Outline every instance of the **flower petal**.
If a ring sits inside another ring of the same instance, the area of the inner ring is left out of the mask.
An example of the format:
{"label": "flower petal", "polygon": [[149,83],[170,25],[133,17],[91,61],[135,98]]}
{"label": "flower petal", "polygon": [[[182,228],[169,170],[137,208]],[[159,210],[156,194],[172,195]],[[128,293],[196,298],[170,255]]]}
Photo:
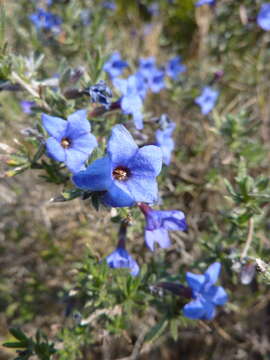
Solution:
{"label": "flower petal", "polygon": [[159,147],[153,145],[149,145],[143,147],[139,149],[132,159],[130,160],[129,165],[132,175],[144,177],[156,177],[160,173],[162,166],[162,152]]}
{"label": "flower petal", "polygon": [[203,295],[210,301],[214,303],[216,305],[224,305],[228,300],[228,296],[224,288],[220,286],[211,286]]}
{"label": "flower petal", "polygon": [[189,286],[192,290],[196,292],[200,292],[206,280],[206,279],[205,275],[200,274],[196,274],[189,272],[187,272],[186,275],[186,280]]}
{"label": "flower petal", "polygon": [[214,262],[216,263],[211,264],[208,268],[205,273],[206,279],[207,277],[207,282],[210,284],[215,284],[219,276],[221,269],[221,264],[218,262]]}
{"label": "flower petal", "polygon": [[96,160],[91,164],[89,165],[87,169],[78,173],[74,175],[72,179],[75,185],[79,188],[86,190],[99,191],[103,191],[107,190],[110,186],[112,182],[111,171],[111,162],[108,156]]}
{"label": "flower petal", "polygon": [[54,137],[51,137],[46,140],[46,147],[48,155],[55,160],[62,162],[64,162],[66,158],[65,151],[63,147],[60,144]]}
{"label": "flower petal", "polygon": [[66,136],[72,139],[75,139],[85,134],[90,133],[91,128],[90,123],[87,118],[87,111],[88,110],[84,109],[83,110],[79,110],[68,116],[67,121],[68,119],[68,124],[66,134]]}
{"label": "flower petal", "polygon": [[160,222],[160,226],[170,231],[175,231],[179,230],[184,231],[187,229],[187,226],[184,213],[181,211],[176,210],[166,211],[158,211],[152,210],[149,215],[152,216],[156,214],[160,220],[155,222],[156,224]]}
{"label": "flower petal", "polygon": [[61,140],[65,135],[65,134],[67,127],[68,122],[58,117],[51,116],[43,113],[41,116],[42,122],[43,127],[45,128],[49,135],[57,139],[57,140]]}
{"label": "flower petal", "polygon": [[201,300],[199,299],[197,299],[190,302],[184,306],[183,311],[184,316],[185,316],[192,319],[199,319],[203,317],[205,313],[205,307]]}
{"label": "flower petal", "polygon": [[66,148],[66,158],[65,163],[71,172],[76,173],[80,171],[85,162],[88,158],[89,155],[87,154],[72,148],[68,148],[67,150]]}
{"label": "flower petal", "polygon": [[156,181],[154,178],[139,176],[131,176],[127,181],[121,181],[115,180],[115,185],[132,198],[134,202],[155,203],[158,199],[158,186]]}
{"label": "flower petal", "polygon": [[107,150],[111,158],[113,164],[121,166],[127,165],[131,158],[134,156],[138,149],[138,147],[130,134],[126,128],[122,125],[118,124],[112,128],[112,133],[108,143]]}
{"label": "flower petal", "polygon": [[171,243],[168,232],[164,229],[159,229],[153,230],[151,231],[146,229],[145,232],[145,241],[148,247],[151,251],[154,251],[155,247],[155,243],[158,243],[161,248],[167,248],[171,246]]}
{"label": "flower petal", "polygon": [[115,184],[113,182],[110,187],[106,193],[103,197],[103,201],[106,205],[114,207],[129,207],[134,205],[135,203],[134,199],[130,196],[129,192],[127,192],[122,189]]}
{"label": "flower petal", "polygon": [[90,155],[95,147],[98,145],[95,136],[90,133],[87,134],[83,135],[82,135],[72,140],[72,148],[79,151],[87,154]]}
{"label": "flower petal", "polygon": [[205,311],[204,316],[203,314],[201,318],[207,320],[211,320],[215,317],[216,313],[216,310],[214,304],[210,303],[212,302],[205,301],[204,304]]}
{"label": "flower petal", "polygon": [[112,268],[129,268],[130,270],[131,275],[136,276],[138,275],[139,271],[139,267],[137,263],[127,251],[123,248],[119,247],[109,255],[106,257],[106,261],[108,265]]}

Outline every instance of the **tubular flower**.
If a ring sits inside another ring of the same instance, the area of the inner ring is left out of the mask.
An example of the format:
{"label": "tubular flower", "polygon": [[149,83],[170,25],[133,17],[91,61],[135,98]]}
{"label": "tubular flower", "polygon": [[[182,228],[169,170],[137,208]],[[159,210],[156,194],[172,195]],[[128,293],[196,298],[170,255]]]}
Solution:
{"label": "tubular flower", "polygon": [[216,282],[219,276],[221,268],[221,265],[218,261],[210,265],[204,274],[195,274],[188,272],[186,274],[186,279],[189,286],[192,290],[192,294],[193,300],[184,306],[183,311],[184,315],[189,318],[194,319],[202,319],[209,320],[213,319],[216,313],[215,307],[218,305],[224,305],[228,301],[228,297],[223,287],[214,285]]}
{"label": "tubular flower", "polygon": [[50,136],[46,142],[46,147],[48,155],[56,161],[64,162],[69,169],[74,173],[80,170],[89,156],[97,145],[96,137],[90,133],[91,128],[88,120],[87,119],[87,110],[79,110],[68,116],[67,121],[60,118],[51,116],[46,114],[42,114],[42,124]]}
{"label": "tubular flower", "polygon": [[115,251],[114,251],[109,255],[106,257],[106,261],[108,265],[112,268],[129,268],[130,270],[131,275],[136,276],[138,275],[139,271],[139,267],[137,263],[128,252],[124,247],[118,246]]}
{"label": "tubular flower", "polygon": [[144,214],[146,219],[145,234],[145,240],[148,247],[151,251],[154,251],[155,243],[158,243],[161,248],[165,248],[170,247],[171,243],[168,232],[177,230],[184,231],[187,229],[187,226],[184,213],[178,210],[162,211],[154,210],[149,206],[145,204],[139,204],[140,209]]}
{"label": "tubular flower", "polygon": [[112,134],[108,142],[107,153],[104,157],[95,161],[84,171],[78,173],[73,176],[73,182],[79,188],[92,191],[105,191],[102,200],[105,204],[114,207],[127,207],[132,206],[137,202],[155,203],[158,198],[158,189],[156,180],[156,176],[160,173],[162,165],[162,153],[158,146],[151,145],[138,148],[132,137],[123,125],[115,125],[112,130]]}

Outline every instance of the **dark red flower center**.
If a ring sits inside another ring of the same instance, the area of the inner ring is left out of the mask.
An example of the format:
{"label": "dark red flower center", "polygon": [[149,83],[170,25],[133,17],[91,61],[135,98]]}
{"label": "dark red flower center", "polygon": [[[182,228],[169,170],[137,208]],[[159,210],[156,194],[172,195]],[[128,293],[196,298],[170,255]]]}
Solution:
{"label": "dark red flower center", "polygon": [[71,145],[71,143],[70,139],[66,138],[63,138],[61,141],[61,146],[66,149],[67,147],[68,149]]}
{"label": "dark red flower center", "polygon": [[119,166],[113,170],[113,176],[116,180],[123,181],[127,180],[129,178],[130,174],[130,170],[128,168],[121,166]]}

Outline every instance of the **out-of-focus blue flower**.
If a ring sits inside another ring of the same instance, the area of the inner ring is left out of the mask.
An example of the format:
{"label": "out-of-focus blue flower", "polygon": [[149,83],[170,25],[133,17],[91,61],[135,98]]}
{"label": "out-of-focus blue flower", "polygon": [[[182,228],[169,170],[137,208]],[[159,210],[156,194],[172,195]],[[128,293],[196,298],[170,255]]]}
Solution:
{"label": "out-of-focus blue flower", "polygon": [[184,306],[183,310],[184,316],[193,319],[204,319],[209,320],[213,319],[216,313],[215,307],[218,305],[224,305],[228,301],[228,297],[223,287],[214,285],[216,282],[219,276],[221,268],[221,265],[218,261],[210,265],[204,274],[195,274],[188,272],[186,274],[186,279],[189,286],[192,290],[192,294],[193,300]]}
{"label": "out-of-focus blue flower", "polygon": [[116,10],[116,6],[117,7],[114,1],[103,1],[102,4],[103,7],[109,10],[113,10],[112,11]]}
{"label": "out-of-focus blue flower", "polygon": [[139,74],[129,76],[127,79],[114,78],[113,81],[114,86],[121,92],[122,96],[120,105],[122,110],[125,114],[129,114],[132,115],[134,123],[137,129],[143,129],[143,116],[142,112],[143,104],[141,94],[144,95],[146,90],[143,87],[143,78],[139,78]]}
{"label": "out-of-focus blue flower", "polygon": [[163,162],[168,166],[170,163],[171,158],[171,154],[174,148],[174,141],[172,138],[172,134],[175,128],[176,124],[172,122],[170,122],[164,130],[160,129],[156,131],[156,145],[160,147],[162,151],[163,157]]}
{"label": "out-of-focus blue flower", "polygon": [[263,30],[268,31],[270,30],[270,3],[265,3],[263,4],[262,4],[259,12],[257,18],[257,23]]}
{"label": "out-of-focus blue flower", "polygon": [[162,155],[161,151],[157,146],[151,145],[138,148],[131,135],[123,125],[117,125],[112,128],[112,134],[108,142],[106,156],[93,162],[86,170],[78,173],[73,176],[73,182],[79,188],[94,191],[107,191],[101,199],[105,204],[114,207],[127,207],[132,206],[137,202],[153,203],[157,201],[158,197],[158,189],[156,180],[156,176],[160,173],[162,165]]}
{"label": "out-of-focus blue flower", "polygon": [[119,52],[114,52],[104,65],[103,68],[103,70],[109,74],[111,78],[113,78],[121,75],[124,68],[128,67],[128,63],[125,61],[123,61]]}
{"label": "out-of-focus blue flower", "polygon": [[155,57],[149,57],[147,58],[141,58],[139,61],[139,67],[138,71],[147,79],[152,77],[152,73],[156,70],[156,61]]}
{"label": "out-of-focus blue flower", "polygon": [[137,263],[128,252],[125,248],[121,247],[118,246],[115,251],[114,251],[109,255],[106,257],[106,261],[108,265],[112,268],[129,268],[130,270],[131,275],[136,276],[138,275],[139,271],[139,267]]}
{"label": "out-of-focus blue flower", "polygon": [[160,11],[160,8],[158,3],[153,3],[149,5],[148,8],[149,13],[153,16],[155,16],[159,15]]}
{"label": "out-of-focus blue flower", "polygon": [[96,84],[94,85],[89,88],[89,92],[92,102],[97,103],[99,103],[105,106],[106,110],[107,109],[110,107],[112,94],[111,90],[103,80],[101,80]]}
{"label": "out-of-focus blue flower", "polygon": [[50,136],[46,142],[46,147],[48,155],[57,161],[64,162],[69,169],[74,173],[78,172],[82,167],[89,156],[97,145],[96,137],[90,133],[90,124],[87,118],[87,110],[79,110],[68,116],[67,121],[60,118],[51,116],[46,114],[42,114],[42,124]]}
{"label": "out-of-focus blue flower", "polygon": [[36,12],[31,14],[29,17],[32,22],[38,31],[39,30],[44,29],[55,33],[59,33],[60,31],[60,26],[62,22],[61,18],[57,15],[48,12],[41,8],[38,8]]}
{"label": "out-of-focus blue flower", "polygon": [[186,71],[186,66],[181,63],[181,59],[180,56],[175,56],[168,61],[166,67],[166,75],[170,77],[175,80],[178,78],[181,73]]}
{"label": "out-of-focus blue flower", "polygon": [[166,248],[170,246],[171,242],[169,236],[168,231],[177,231],[175,230],[185,231],[187,228],[187,226],[184,213],[178,210],[164,211],[153,210],[151,207],[145,204],[139,204],[140,208],[144,214],[146,219],[145,234],[145,240],[148,247],[151,251],[154,251],[155,243],[158,243],[161,248]]}
{"label": "out-of-focus blue flower", "polygon": [[219,93],[217,90],[215,90],[208,86],[207,86],[205,87],[204,87],[200,96],[196,98],[195,99],[195,103],[201,107],[201,111],[203,115],[205,115],[209,113],[214,107],[216,103]]}
{"label": "out-of-focus blue flower", "polygon": [[84,26],[86,26],[90,24],[92,19],[91,20],[91,15],[92,15],[90,10],[89,9],[85,9],[81,11],[80,14],[81,21]]}
{"label": "out-of-focus blue flower", "polygon": [[141,58],[139,62],[139,66],[138,73],[142,75],[144,79],[144,80],[148,87],[152,92],[157,93],[163,88],[165,87],[164,78],[165,74],[163,70],[157,68],[156,65],[156,61],[155,57],[150,57],[146,58]]}
{"label": "out-of-focus blue flower", "polygon": [[33,101],[28,101],[24,100],[20,102],[21,108],[23,112],[27,114],[31,114],[32,112],[32,107],[35,106],[36,103]]}
{"label": "out-of-focus blue flower", "polygon": [[206,4],[210,5],[214,5],[216,1],[217,0],[200,0],[196,2],[195,5],[197,7],[199,7]]}
{"label": "out-of-focus blue flower", "polygon": [[157,93],[165,87],[164,79],[165,75],[165,73],[164,71],[157,68],[156,68],[152,71],[152,75],[148,78],[148,85],[152,92]]}

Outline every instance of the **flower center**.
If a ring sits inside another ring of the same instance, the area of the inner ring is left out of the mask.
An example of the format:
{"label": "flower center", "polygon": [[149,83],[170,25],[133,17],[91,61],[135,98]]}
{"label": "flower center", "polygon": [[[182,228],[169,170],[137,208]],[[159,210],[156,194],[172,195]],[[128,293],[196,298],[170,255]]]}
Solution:
{"label": "flower center", "polygon": [[130,175],[130,173],[129,169],[125,167],[120,166],[116,168],[113,171],[113,176],[116,180],[123,181],[127,180]]}
{"label": "flower center", "polygon": [[71,145],[71,143],[70,139],[66,138],[63,138],[61,141],[61,146],[66,149],[67,147],[68,149]]}

